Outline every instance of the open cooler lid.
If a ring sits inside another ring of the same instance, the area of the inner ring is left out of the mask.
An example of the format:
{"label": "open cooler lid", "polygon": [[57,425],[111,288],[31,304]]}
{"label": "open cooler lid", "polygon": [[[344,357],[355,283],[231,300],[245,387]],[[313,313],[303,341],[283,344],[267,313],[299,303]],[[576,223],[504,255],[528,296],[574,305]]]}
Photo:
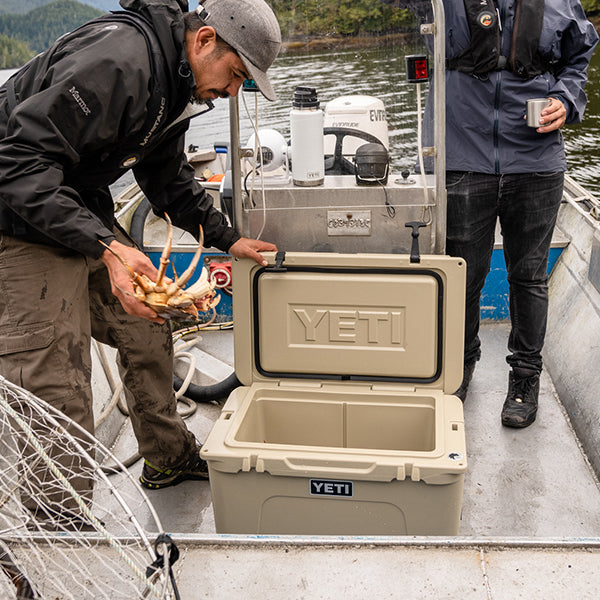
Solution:
{"label": "open cooler lid", "polygon": [[451,395],[461,385],[463,365],[464,308],[466,264],[463,259],[437,255],[422,255],[419,262],[412,262],[409,255],[278,252],[264,254],[270,266],[262,267],[250,259],[233,261],[234,339],[236,374],[245,386],[257,381],[290,380],[336,380],[348,382],[373,381],[439,389]]}

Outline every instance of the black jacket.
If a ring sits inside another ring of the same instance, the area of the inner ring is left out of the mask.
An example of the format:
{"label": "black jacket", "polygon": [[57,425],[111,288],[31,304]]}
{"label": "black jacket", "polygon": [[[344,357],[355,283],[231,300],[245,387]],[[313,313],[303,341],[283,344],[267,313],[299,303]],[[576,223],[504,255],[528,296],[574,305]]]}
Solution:
{"label": "black jacket", "polygon": [[114,238],[112,231],[114,206],[108,189],[129,167],[157,214],[168,213],[174,224],[198,236],[198,224],[203,224],[207,245],[213,245],[225,251],[241,236],[227,224],[224,216],[212,206],[212,199],[194,179],[194,171],[185,158],[185,135],[190,119],[185,119],[170,126],[188,105],[196,84],[185,54],[183,13],[188,3],[180,0],[121,0],[122,7],[145,18],[157,36],[150,45],[141,29],[127,22],[97,19],[62,37],[47,51],[34,58],[0,90],[0,231],[36,242],[65,246],[93,258],[99,257],[104,249],[98,240],[108,243]]}

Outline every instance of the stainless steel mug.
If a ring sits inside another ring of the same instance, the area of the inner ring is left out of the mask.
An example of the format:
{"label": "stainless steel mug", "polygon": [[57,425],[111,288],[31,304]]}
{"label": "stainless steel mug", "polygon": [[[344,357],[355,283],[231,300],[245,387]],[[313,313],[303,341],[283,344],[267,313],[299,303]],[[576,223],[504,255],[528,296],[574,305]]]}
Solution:
{"label": "stainless steel mug", "polygon": [[527,126],[537,128],[541,126],[539,122],[541,115],[542,110],[548,106],[551,102],[551,98],[538,98],[534,99],[527,99],[527,107],[526,116]]}

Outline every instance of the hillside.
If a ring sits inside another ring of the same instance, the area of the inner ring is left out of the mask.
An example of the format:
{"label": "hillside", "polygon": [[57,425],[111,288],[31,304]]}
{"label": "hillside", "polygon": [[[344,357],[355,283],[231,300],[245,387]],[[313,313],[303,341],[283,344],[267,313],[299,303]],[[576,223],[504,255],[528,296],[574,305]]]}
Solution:
{"label": "hillside", "polygon": [[10,38],[6,36],[0,35],[0,69],[10,69],[17,68],[21,66],[33,57],[34,53],[30,50],[24,42]]}
{"label": "hillside", "polygon": [[[0,0],[0,14],[25,14],[32,10],[53,2],[55,0]],[[119,0],[80,0],[79,3],[90,6],[99,10],[106,12],[113,10],[120,10]]]}
{"label": "hillside", "polygon": [[24,41],[31,50],[37,53],[46,49],[61,35],[102,14],[102,11],[73,0],[59,0],[33,10],[24,15],[12,14],[0,15],[0,34]]}
{"label": "hillside", "polygon": [[53,0],[0,0],[0,14],[24,14],[32,10],[52,1]]}
{"label": "hillside", "polygon": [[[334,51],[342,48],[368,46],[385,37],[385,43],[393,44],[407,32],[414,30],[414,19],[410,12],[391,7],[383,0],[268,0],[273,7],[282,29],[285,51],[305,52],[310,51]],[[0,64],[18,66],[26,62],[23,57],[45,50],[61,35],[89,20],[108,11],[121,9],[118,0],[0,0],[0,36],[11,38],[2,40]],[[582,5],[597,27],[600,8],[600,0],[582,0]],[[190,6],[195,6],[196,0],[190,0]]]}

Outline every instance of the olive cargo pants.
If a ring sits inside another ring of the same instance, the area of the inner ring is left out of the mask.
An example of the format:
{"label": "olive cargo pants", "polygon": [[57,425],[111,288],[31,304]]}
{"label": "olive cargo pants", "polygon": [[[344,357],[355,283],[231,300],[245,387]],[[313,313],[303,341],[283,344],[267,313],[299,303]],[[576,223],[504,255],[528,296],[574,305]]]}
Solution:
{"label": "olive cargo pants", "polygon": [[[90,337],[117,349],[129,412],[141,455],[158,468],[176,465],[186,459],[195,446],[195,439],[177,412],[173,386],[173,351],[170,325],[159,325],[127,314],[112,293],[107,271],[101,261],[89,259],[71,250],[35,244],[0,234],[0,372],[5,378],[26,389],[66,414],[90,433],[94,434],[94,419],[92,407]],[[120,232],[116,232],[120,242],[131,244]]]}

